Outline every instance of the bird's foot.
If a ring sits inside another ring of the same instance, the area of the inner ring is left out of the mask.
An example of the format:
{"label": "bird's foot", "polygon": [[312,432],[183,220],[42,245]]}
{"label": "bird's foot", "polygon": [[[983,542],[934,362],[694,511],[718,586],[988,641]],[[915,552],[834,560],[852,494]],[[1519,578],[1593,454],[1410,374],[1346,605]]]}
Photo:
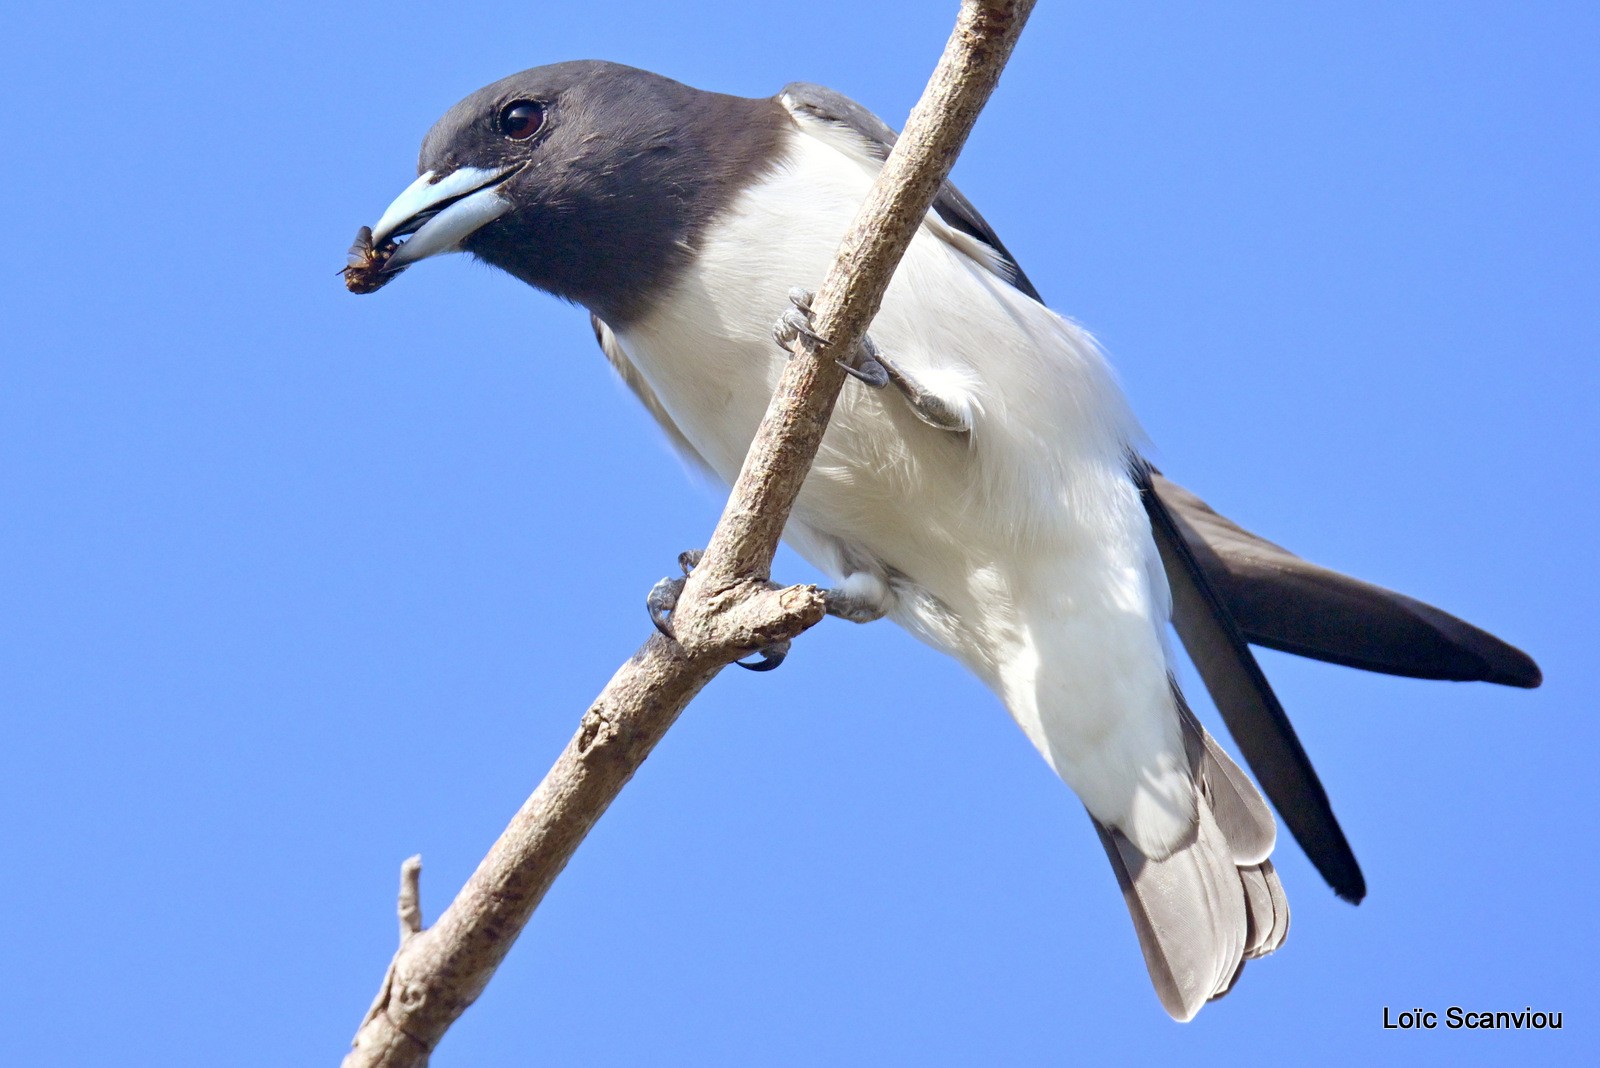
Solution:
{"label": "bird's foot", "polygon": [[868,623],[883,618],[888,609],[889,588],[885,579],[876,573],[865,571],[849,573],[839,586],[823,591],[826,614],[851,622]]}
{"label": "bird's foot", "polygon": [[[703,556],[702,550],[688,550],[679,554],[678,563],[684,574],[680,577],[664,577],[654,585],[647,595],[646,606],[650,620],[660,633],[673,642],[677,640],[671,626],[671,615],[681,596],[687,577]],[[780,666],[787,654],[791,644],[787,639],[756,649],[757,659],[750,661],[734,661],[740,666],[753,671],[768,671]]]}
{"label": "bird's foot", "polygon": [[687,577],[702,557],[703,550],[687,550],[679,554],[678,562],[682,572],[682,577],[664,577],[655,584],[647,595],[646,605],[650,620],[659,632],[669,639],[676,641],[670,622],[671,613],[681,596]]}
{"label": "bird's foot", "polygon": [[[819,346],[826,346],[830,342],[812,329],[812,306],[816,296],[811,291],[796,287],[789,291],[788,298],[791,305],[779,318],[773,329],[773,336],[780,348],[790,354],[797,339],[804,338]],[[891,380],[876,346],[868,336],[864,338],[848,358],[837,361],[844,370],[867,386],[877,389],[886,386]]]}
{"label": "bird's foot", "polygon": [[[966,405],[951,402],[926,387],[880,350],[868,334],[848,360],[838,361],[846,371],[869,387],[877,389],[892,383],[920,420],[935,428],[951,432],[965,432],[972,429]],[[829,341],[812,330],[812,305],[815,298],[811,291],[796,287],[787,294],[791,305],[780,317],[773,330],[774,341],[788,354],[797,340],[803,338],[824,347]]]}
{"label": "bird's foot", "polygon": [[876,353],[876,358],[884,369],[889,380],[906,400],[915,415],[924,423],[937,429],[955,433],[971,431],[969,405],[954,403],[927,388],[894,361],[880,353]]}

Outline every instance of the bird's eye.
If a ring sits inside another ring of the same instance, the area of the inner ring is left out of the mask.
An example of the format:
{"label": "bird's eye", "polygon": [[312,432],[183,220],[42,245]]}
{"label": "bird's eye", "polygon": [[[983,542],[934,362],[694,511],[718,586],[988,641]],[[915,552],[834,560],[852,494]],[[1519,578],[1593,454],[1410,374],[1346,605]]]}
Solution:
{"label": "bird's eye", "polygon": [[516,141],[527,140],[539,131],[544,122],[545,110],[542,104],[532,101],[516,101],[507,105],[500,113],[498,121],[499,130],[503,136]]}

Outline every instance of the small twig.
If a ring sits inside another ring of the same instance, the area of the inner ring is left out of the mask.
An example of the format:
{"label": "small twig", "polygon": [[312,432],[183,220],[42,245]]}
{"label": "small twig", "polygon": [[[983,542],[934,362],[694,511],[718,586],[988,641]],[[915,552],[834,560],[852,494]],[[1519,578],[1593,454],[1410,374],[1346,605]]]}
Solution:
{"label": "small twig", "polygon": [[420,900],[420,877],[422,866],[421,855],[414,855],[402,863],[400,888],[398,898],[398,916],[400,928],[400,942],[402,949],[410,938],[421,933],[423,929],[422,914]]}
{"label": "small twig", "polygon": [[[447,1029],[481,993],[543,896],[584,837],[690,701],[720,669],[755,646],[795,636],[823,618],[821,591],[809,586],[776,587],[767,580],[780,535],[820,442],[846,374],[818,343],[807,339],[788,363],[717,527],[673,612],[676,645],[655,634],[617,672],[584,716],[577,733],[450,906],[430,929],[422,930],[416,894],[420,860],[408,861],[402,872],[401,904],[402,943],[344,1062],[345,1068],[422,1067]],[[1035,0],[964,0],[956,26],[934,74],[844,240],[813,307],[815,330],[832,352],[853,352],[875,316],[896,266],[915,234],[1004,67]]]}

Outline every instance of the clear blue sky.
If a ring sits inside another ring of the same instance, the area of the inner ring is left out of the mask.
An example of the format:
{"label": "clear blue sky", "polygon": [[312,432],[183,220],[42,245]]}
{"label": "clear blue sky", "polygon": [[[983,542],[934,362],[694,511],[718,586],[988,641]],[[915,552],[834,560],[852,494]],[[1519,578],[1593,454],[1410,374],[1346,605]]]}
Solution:
{"label": "clear blue sky", "polygon": [[[1539,692],[1389,679],[1263,653],[1365,866],[1372,894],[1359,909],[1337,902],[1290,842],[1278,854],[1295,919],[1286,947],[1185,1028],[1158,1009],[1107,864],[1078,805],[974,680],[889,626],[821,625],[775,675],[727,674],[697,702],[575,858],[486,995],[445,1040],[437,1065],[949,1065],[1287,1058],[1288,1063],[1595,1063],[1597,1015],[1595,420],[1600,319],[1600,15],[1593,4],[1105,5],[1043,3],[956,174],[1055,306],[1106,343],[1167,470],[1240,521],[1316,560],[1434,601],[1530,650],[1549,678]],[[580,4],[8,5],[0,78],[6,164],[0,402],[0,911],[8,927],[0,970],[0,1063],[333,1065],[372,995],[394,943],[393,895],[399,861],[423,853],[425,913],[435,917],[546,767],[615,665],[646,635],[643,593],[713,526],[721,495],[690,480],[604,366],[581,313],[461,257],[424,264],[375,297],[349,297],[335,275],[352,234],[410,181],[421,135],[459,97],[510,72],[563,58],[612,57],[717,90],[765,96],[793,78],[832,84],[899,125],[946,39],[954,3],[658,4],[593,0]],[[1566,1030],[1532,1035],[1384,1034],[1383,1006],[1561,1009]],[[786,553],[782,576],[811,575]]]}

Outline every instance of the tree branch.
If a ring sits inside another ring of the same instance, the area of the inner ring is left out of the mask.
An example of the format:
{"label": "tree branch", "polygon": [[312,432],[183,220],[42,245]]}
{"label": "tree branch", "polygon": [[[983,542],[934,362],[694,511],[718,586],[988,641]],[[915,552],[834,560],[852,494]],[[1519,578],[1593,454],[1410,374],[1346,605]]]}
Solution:
{"label": "tree branch", "polygon": [[794,637],[823,618],[822,593],[813,586],[778,587],[767,580],[779,538],[819,446],[845,376],[832,354],[853,352],[876,314],[892,275],[991,93],[1035,0],[964,0],[955,28],[934,74],[845,238],[813,306],[815,331],[826,344],[803,339],[785,370],[713,536],[672,614],[677,644],[655,634],[620,668],[584,715],[577,733],[436,925],[423,931],[417,890],[421,859],[412,857],[402,869],[401,942],[343,1068],[421,1068],[448,1028],[479,995],[577,846],[691,700],[720,669],[757,646]]}

